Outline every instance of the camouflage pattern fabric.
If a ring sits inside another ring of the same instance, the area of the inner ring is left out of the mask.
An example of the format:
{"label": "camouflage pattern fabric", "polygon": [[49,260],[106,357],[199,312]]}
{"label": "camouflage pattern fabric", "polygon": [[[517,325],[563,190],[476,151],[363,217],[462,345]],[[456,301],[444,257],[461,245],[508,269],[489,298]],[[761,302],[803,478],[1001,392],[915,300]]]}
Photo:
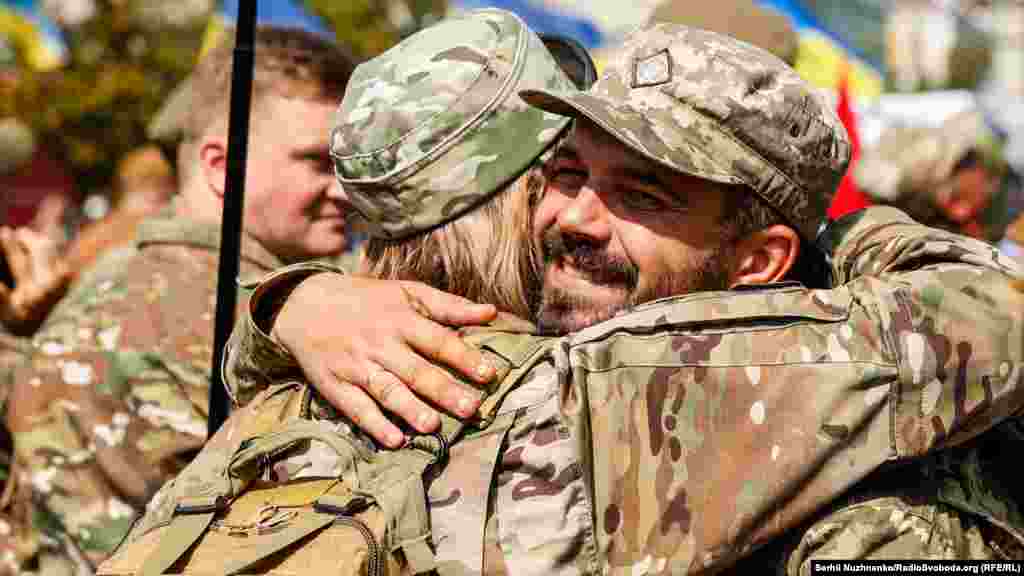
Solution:
{"label": "camouflage pattern fabric", "polygon": [[[770,548],[756,553],[736,568],[741,568],[753,561],[774,562],[780,574],[803,576],[811,575],[810,560],[861,559],[945,560],[959,559],[990,560],[1023,559],[1024,551],[1020,537],[1022,492],[1011,463],[1005,458],[1007,450],[1019,449],[1020,439],[1003,434],[1004,424],[967,446],[941,451],[911,464],[884,467],[860,483],[855,489],[821,511],[809,522],[783,541],[781,557],[775,558]],[[981,512],[977,506],[983,503],[997,514]]]}
{"label": "camouflage pattern fabric", "polygon": [[[985,243],[918,225],[897,209],[877,206],[843,219],[826,237],[839,289],[808,290],[792,285],[688,295],[654,302],[565,338],[558,354],[535,367],[522,386],[555,392],[559,412],[551,415],[543,402],[521,416],[521,432],[542,421],[526,436],[512,426],[501,443],[489,434],[463,440],[445,472],[431,484],[431,514],[439,556],[458,537],[463,573],[692,573],[720,570],[799,526],[874,472],[977,438],[988,438],[992,427],[1024,407],[1021,385],[1024,293],[1011,288],[1011,277],[1021,277],[1016,265]],[[267,335],[267,317],[249,318],[234,336],[225,374],[237,397],[250,397],[281,374],[300,374],[294,359]],[[1003,541],[1024,542],[1019,512],[995,490],[992,477],[952,470],[941,493],[943,512],[1000,534]],[[288,292],[280,288],[312,273],[301,266],[267,276],[276,289],[257,288],[249,310],[268,315],[273,308],[259,300]],[[848,533],[873,539],[868,528]],[[475,549],[482,524],[484,550]],[[954,491],[956,485],[985,489]]]}
{"label": "camouflage pattern fabric", "polygon": [[355,209],[364,216],[372,236],[399,238],[445,223],[472,209],[521,175],[557,139],[569,120],[530,107],[516,95],[522,89],[570,90],[573,85],[538,38],[515,14],[497,9],[473,11],[441,22],[422,31],[356,68],[341,104],[330,144],[336,171]]}
{"label": "camouflage pattern fabric", "polygon": [[726,36],[676,24],[653,23],[627,37],[592,88],[586,91],[526,90],[520,93],[527,102],[554,113],[588,118],[629,148],[673,170],[714,182],[747,186],[777,210],[807,240],[813,242],[849,161],[851,148],[844,128],[824,96],[806,83],[793,69],[766,51]]}
{"label": "camouflage pattern fabric", "polygon": [[[35,528],[35,524],[45,519],[44,512],[32,498],[31,485],[26,483],[13,464],[14,454],[7,429],[6,424],[0,433],[7,441],[0,445],[0,474],[5,487],[0,498],[0,575],[34,572],[39,574],[66,573],[70,558],[62,551],[58,541]],[[8,398],[14,381],[14,370],[29,360],[33,349],[31,339],[0,334],[0,407],[6,415]],[[78,301],[86,286],[112,277],[135,252],[135,246],[128,246],[110,254],[88,270],[82,272],[52,313],[55,317],[70,302]],[[32,565],[38,566],[35,570],[27,570]]]}
{"label": "camouflage pattern fabric", "polygon": [[[19,487],[13,479],[14,471],[12,466],[13,452],[5,427],[0,433],[0,484],[3,488],[0,497],[0,575],[16,574],[19,568],[38,548],[38,543],[32,540],[33,532],[29,529],[28,517],[31,510],[23,505],[19,507],[11,504],[14,497],[13,491]],[[30,344],[28,340],[0,332],[0,407],[5,409],[12,381],[12,370],[25,360],[30,351]]]}
{"label": "camouflage pattern fabric", "polygon": [[7,400],[11,385],[11,371],[14,367],[23,362],[30,350],[31,344],[27,339],[0,332],[0,408],[6,409]]}
{"label": "camouflage pattern fabric", "polygon": [[[13,435],[19,471],[18,483],[31,488],[33,527],[51,546],[52,555],[69,568],[89,572],[125,535],[134,517],[161,484],[176,474],[205,440],[210,365],[217,278],[219,227],[161,215],[141,225],[134,249],[105,256],[84,282],[74,287],[34,337],[32,355],[15,369],[6,421]],[[263,274],[281,263],[249,237],[243,239],[241,265],[242,275]]]}

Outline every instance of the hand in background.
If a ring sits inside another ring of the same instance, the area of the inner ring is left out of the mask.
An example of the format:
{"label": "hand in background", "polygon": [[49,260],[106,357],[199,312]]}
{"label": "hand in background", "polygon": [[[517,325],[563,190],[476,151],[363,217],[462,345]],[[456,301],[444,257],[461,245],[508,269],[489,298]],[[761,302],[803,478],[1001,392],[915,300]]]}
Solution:
{"label": "hand in background", "polygon": [[31,335],[41,324],[49,312],[66,292],[73,276],[60,255],[60,245],[52,239],[29,228],[12,229],[0,226],[0,250],[7,261],[14,283],[12,287],[0,283],[0,322],[12,333],[23,336]]}

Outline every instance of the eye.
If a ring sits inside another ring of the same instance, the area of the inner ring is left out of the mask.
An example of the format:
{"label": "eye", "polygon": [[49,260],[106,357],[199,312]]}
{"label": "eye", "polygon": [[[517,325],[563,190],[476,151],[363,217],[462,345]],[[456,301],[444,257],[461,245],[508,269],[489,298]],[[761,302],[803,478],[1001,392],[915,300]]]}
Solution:
{"label": "eye", "polygon": [[324,155],[313,160],[314,164],[319,172],[333,174],[334,170],[334,163],[329,155]]}
{"label": "eye", "polygon": [[645,190],[633,188],[624,189],[623,196],[626,204],[631,207],[643,210],[660,210],[666,208],[667,204],[659,195]]}
{"label": "eye", "polygon": [[312,152],[310,153],[301,154],[301,159],[311,168],[316,171],[323,174],[334,174],[334,162],[329,153],[320,153]]}
{"label": "eye", "polygon": [[567,166],[555,166],[549,170],[546,176],[549,183],[560,188],[573,189],[581,187],[587,179],[587,172],[580,169]]}

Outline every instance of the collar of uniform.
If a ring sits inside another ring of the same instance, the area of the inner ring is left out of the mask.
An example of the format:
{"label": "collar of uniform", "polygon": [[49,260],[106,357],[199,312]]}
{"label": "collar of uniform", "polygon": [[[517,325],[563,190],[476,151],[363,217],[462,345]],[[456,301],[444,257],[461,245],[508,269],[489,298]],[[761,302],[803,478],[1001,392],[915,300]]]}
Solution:
{"label": "collar of uniform", "polygon": [[[193,220],[176,215],[172,208],[168,207],[153,217],[143,221],[137,230],[136,243],[140,249],[148,244],[167,243],[180,244],[213,251],[218,251],[220,247],[221,229],[218,224]],[[248,234],[243,233],[241,239],[241,252],[240,257],[264,270],[268,271],[284,265],[279,259]]]}

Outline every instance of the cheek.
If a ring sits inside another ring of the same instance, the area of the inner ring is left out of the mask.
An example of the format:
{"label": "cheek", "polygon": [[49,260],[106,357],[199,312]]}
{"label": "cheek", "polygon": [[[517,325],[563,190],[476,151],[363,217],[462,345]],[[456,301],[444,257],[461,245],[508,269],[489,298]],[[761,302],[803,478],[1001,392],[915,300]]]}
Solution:
{"label": "cheek", "polygon": [[657,232],[653,226],[649,228],[629,221],[614,220],[614,241],[637,268],[642,284],[650,284],[663,277],[686,274],[695,259],[707,257],[712,251],[710,247],[691,242],[684,238],[680,238]]}

